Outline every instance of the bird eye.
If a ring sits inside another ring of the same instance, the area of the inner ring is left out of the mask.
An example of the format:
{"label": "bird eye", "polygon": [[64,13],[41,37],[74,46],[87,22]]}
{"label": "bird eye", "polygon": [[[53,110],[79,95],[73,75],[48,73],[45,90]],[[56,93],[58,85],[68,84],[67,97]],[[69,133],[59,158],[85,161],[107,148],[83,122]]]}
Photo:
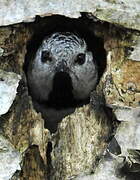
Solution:
{"label": "bird eye", "polygon": [[49,61],[50,63],[52,60],[52,59],[49,52],[47,51],[42,51],[41,57],[41,61],[45,63],[45,62]]}
{"label": "bird eye", "polygon": [[75,62],[76,63],[78,63],[80,65],[84,64],[85,60],[85,54],[81,53],[79,54],[78,54],[76,59]]}

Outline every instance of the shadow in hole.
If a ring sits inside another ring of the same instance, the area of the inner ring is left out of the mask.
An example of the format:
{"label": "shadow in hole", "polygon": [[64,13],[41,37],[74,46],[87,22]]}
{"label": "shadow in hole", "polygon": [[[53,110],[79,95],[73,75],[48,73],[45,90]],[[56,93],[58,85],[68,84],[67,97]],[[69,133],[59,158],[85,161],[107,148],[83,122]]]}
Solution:
{"label": "shadow in hole", "polygon": [[[135,172],[135,170],[133,173],[132,169],[133,168],[134,168],[138,169],[140,167],[140,165],[135,163],[131,166],[133,167],[131,168],[130,169],[130,165],[126,162],[123,167],[118,170],[117,172],[117,176],[121,178],[125,178],[127,180],[140,180],[140,170]],[[138,168],[136,167],[138,166]]]}
{"label": "shadow in hole", "polygon": [[53,143],[49,142],[48,141],[46,154],[47,160],[47,179],[50,180],[51,180],[52,170],[53,169],[52,164],[51,151],[52,153],[52,144]]}

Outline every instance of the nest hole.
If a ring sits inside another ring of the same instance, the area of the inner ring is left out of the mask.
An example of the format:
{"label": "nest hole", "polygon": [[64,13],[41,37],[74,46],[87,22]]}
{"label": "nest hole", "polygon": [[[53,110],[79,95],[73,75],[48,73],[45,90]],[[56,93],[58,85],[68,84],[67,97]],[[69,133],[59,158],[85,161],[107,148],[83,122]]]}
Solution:
{"label": "nest hole", "polygon": [[[28,65],[30,60],[33,59],[37,50],[41,44],[44,37],[56,32],[71,32],[75,34],[77,34],[86,41],[89,50],[93,53],[93,57],[96,62],[98,70],[98,83],[102,76],[104,71],[106,67],[106,52],[104,48],[104,42],[103,38],[95,36],[94,31],[94,27],[96,27],[96,23],[87,18],[84,13],[83,13],[81,17],[77,19],[68,18],[63,16],[54,15],[49,17],[41,18],[37,15],[35,22],[29,25],[32,33],[33,34],[27,45],[27,53],[26,55],[24,67],[25,73],[27,73]],[[47,106],[56,109],[58,111],[63,108],[75,108],[89,103],[90,97],[83,101],[76,101],[73,99],[72,90],[72,86],[71,81],[67,73],[57,73],[54,79],[53,91],[50,94]],[[55,132],[57,129],[57,124],[61,121],[60,118],[55,123],[55,125],[48,125],[49,121],[45,120],[45,128],[48,128],[51,132]],[[69,113],[64,113],[63,117],[61,117],[61,119],[72,112],[75,110],[71,110],[67,112]],[[32,95],[29,88],[29,94],[30,94],[32,98]],[[65,82],[59,86],[61,81]],[[91,23],[93,28],[90,28]],[[66,93],[63,92],[68,92]],[[56,101],[57,98],[57,103]]]}

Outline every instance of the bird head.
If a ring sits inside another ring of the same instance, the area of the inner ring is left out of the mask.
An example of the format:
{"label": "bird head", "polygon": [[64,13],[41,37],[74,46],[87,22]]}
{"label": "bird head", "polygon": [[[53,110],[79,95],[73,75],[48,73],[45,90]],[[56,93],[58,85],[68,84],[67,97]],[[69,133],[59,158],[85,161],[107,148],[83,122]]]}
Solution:
{"label": "bird head", "polygon": [[[58,32],[44,38],[41,45],[38,49],[36,53],[35,57],[29,66],[30,66],[28,73],[28,79],[30,82],[30,88],[35,98],[39,98],[41,100],[47,100],[49,95],[53,88],[54,78],[55,80],[56,75],[61,74],[66,74],[70,77],[72,85],[72,93],[75,99],[85,99],[89,97],[91,90],[93,90],[97,82],[97,68],[95,62],[93,58],[92,52],[88,51],[86,41],[75,34],[68,32],[62,33]],[[63,77],[58,84],[60,85],[60,89],[66,83]]]}

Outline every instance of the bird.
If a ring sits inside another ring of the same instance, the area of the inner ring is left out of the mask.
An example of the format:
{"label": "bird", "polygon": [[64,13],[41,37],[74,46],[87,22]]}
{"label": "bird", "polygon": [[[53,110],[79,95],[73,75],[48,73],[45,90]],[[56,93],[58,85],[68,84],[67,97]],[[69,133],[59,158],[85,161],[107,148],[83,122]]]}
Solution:
{"label": "bird", "polygon": [[96,86],[98,78],[98,70],[95,59],[93,58],[93,54],[88,48],[87,42],[77,34],[72,32],[55,32],[51,34],[46,36],[45,36],[40,45],[36,51],[33,58],[29,60],[27,71],[27,78],[29,90],[31,97],[32,97],[34,106],[37,112],[41,112],[42,116],[45,120],[46,126],[51,132],[55,132],[57,128],[57,124],[61,121],[63,117],[73,112],[74,110],[72,106],[75,104],[83,102],[89,98],[91,92]]}

